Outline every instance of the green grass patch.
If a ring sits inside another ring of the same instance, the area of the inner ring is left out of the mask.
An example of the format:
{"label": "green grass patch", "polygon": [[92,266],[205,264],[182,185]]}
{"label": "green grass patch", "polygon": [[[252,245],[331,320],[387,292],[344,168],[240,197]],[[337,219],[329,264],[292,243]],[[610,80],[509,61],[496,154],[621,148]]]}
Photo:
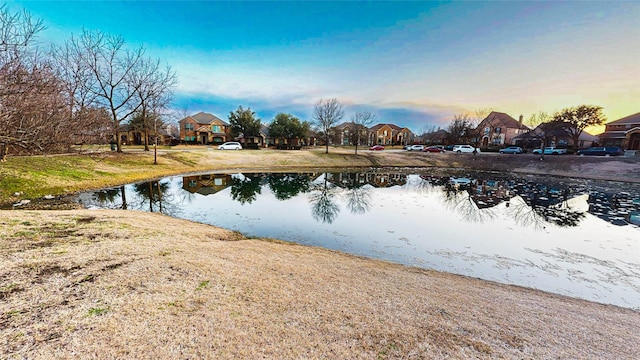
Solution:
{"label": "green grass patch", "polygon": [[103,307],[93,307],[95,308],[90,308],[88,312],[88,316],[97,316],[102,315],[108,312],[110,308],[106,307],[102,308]]}
{"label": "green grass patch", "polygon": [[196,291],[199,291],[204,289],[208,287],[210,282],[209,280],[205,281],[202,281],[198,286],[196,289]]}

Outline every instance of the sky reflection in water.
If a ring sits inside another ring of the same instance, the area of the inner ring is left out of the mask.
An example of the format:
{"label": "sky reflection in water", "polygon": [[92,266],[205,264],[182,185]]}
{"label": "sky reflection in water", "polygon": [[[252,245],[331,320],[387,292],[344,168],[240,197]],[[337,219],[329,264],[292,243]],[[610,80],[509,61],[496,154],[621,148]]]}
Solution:
{"label": "sky reflection in water", "polygon": [[248,236],[269,237],[427,268],[528,287],[640,310],[640,187],[636,184],[497,174],[474,173],[463,177],[435,176],[378,171],[366,173],[250,174],[208,174],[169,178],[79,195],[79,200],[89,208],[123,208],[152,211],[239,231]]}

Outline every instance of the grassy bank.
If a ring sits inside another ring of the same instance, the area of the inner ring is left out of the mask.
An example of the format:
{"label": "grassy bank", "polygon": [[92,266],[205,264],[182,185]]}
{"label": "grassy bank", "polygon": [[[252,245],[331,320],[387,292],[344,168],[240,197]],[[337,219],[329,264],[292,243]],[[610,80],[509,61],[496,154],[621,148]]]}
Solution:
{"label": "grassy bank", "polygon": [[236,233],[155,214],[131,211],[74,211],[0,211],[0,354],[6,359],[70,359],[87,358],[110,359],[432,359],[461,358],[492,359],[501,358],[524,359],[557,358],[594,359],[633,359],[640,350],[640,312],[465,277],[407,267],[311,247],[254,239],[244,239]]}
{"label": "grassy bank", "polygon": [[219,151],[202,146],[179,147],[159,149],[156,166],[153,152],[145,152],[138,148],[127,148],[124,154],[107,151],[70,155],[19,157],[9,157],[7,162],[0,163],[0,205],[21,199],[29,199],[112,186],[182,173],[208,171],[291,171],[314,168],[361,168],[394,166],[399,167],[429,167],[507,171],[526,173],[546,174],[640,182],[640,158],[606,158],[567,156],[547,156],[543,162],[535,155],[511,155],[483,154],[474,159],[468,154],[431,154],[419,152],[391,151],[373,152],[362,149],[355,155],[353,148],[330,148],[329,154],[325,154],[324,147],[298,151],[261,150],[257,151]]}

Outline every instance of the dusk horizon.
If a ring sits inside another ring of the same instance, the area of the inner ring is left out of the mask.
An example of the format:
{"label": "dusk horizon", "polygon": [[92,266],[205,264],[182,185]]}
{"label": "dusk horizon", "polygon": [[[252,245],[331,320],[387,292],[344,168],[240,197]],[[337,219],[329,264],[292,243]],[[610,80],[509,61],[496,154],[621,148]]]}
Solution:
{"label": "dusk horizon", "polygon": [[[144,46],[147,55],[156,58],[176,71],[178,83],[171,109],[181,113],[209,112],[224,120],[238,107],[251,108],[264,123],[270,123],[277,112],[289,113],[303,120],[311,121],[314,104],[322,99],[335,98],[345,107],[345,122],[357,111],[369,111],[377,115],[377,123],[392,123],[418,133],[429,128],[445,128],[456,114],[489,109],[525,119],[542,111],[551,114],[564,108],[586,104],[601,106],[608,122],[640,112],[640,26],[640,4],[631,2],[253,2],[182,1],[140,2],[135,1],[61,2],[10,1],[6,4],[13,11],[24,9],[47,26],[37,37],[40,44],[59,44],[82,33],[83,29],[122,36],[129,47]],[[600,128],[587,130],[596,135],[604,129]]]}

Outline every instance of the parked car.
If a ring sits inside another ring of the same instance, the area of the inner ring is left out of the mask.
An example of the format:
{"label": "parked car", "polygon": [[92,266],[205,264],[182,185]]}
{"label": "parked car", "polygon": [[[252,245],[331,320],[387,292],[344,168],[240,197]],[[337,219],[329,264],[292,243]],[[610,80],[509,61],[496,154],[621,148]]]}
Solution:
{"label": "parked car", "polygon": [[420,151],[424,150],[424,146],[422,145],[411,145],[411,147],[407,150],[412,151]]}
{"label": "parked car", "polygon": [[577,151],[577,154],[582,156],[586,155],[601,156],[618,156],[623,154],[622,148],[617,147],[593,147]]}
{"label": "parked car", "polygon": [[410,150],[412,145],[408,144],[404,146],[403,149],[406,150]]}
{"label": "parked car", "polygon": [[[566,154],[567,150],[563,148],[549,147],[545,147],[544,150],[544,154],[547,155],[557,155]],[[540,155],[542,153],[541,149],[536,149],[531,152],[534,154]]]}
{"label": "parked car", "polygon": [[379,151],[384,150],[384,146],[382,145],[375,145],[371,147],[368,149],[374,151]]}
{"label": "parked car", "polygon": [[480,153],[481,152],[479,148],[474,148],[473,146],[469,145],[454,145],[452,151],[456,153],[473,153],[474,149],[476,150],[476,153]]}
{"label": "parked car", "polygon": [[240,143],[236,142],[226,142],[218,146],[218,150],[242,150],[242,146]]}
{"label": "parked car", "polygon": [[423,152],[427,152],[444,153],[445,151],[444,146],[440,145],[434,145],[436,146],[431,146],[424,148]]}
{"label": "parked car", "polygon": [[499,153],[504,154],[519,154],[523,153],[523,149],[521,147],[515,146],[510,146],[499,150]]}

